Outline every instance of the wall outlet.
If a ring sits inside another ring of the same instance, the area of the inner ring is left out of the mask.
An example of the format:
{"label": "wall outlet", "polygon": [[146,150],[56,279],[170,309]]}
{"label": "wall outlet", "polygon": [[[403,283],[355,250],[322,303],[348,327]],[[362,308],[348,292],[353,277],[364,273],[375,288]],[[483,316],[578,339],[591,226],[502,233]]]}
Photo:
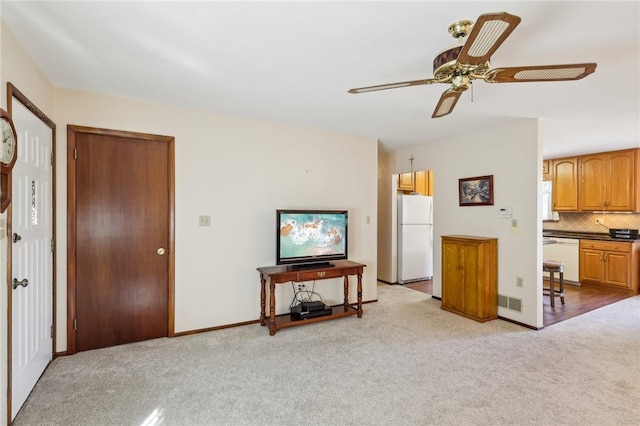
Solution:
{"label": "wall outlet", "polygon": [[211,217],[208,215],[201,215],[203,216],[199,216],[199,226],[207,226],[207,227],[211,225]]}
{"label": "wall outlet", "polygon": [[516,279],[516,283],[517,287],[518,287],[522,288],[523,286],[523,278],[521,277],[517,277]]}

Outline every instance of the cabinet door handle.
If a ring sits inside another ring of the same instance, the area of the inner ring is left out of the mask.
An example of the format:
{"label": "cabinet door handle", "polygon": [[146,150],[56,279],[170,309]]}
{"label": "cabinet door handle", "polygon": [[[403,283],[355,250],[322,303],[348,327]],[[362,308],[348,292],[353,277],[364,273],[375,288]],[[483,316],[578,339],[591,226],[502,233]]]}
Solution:
{"label": "cabinet door handle", "polygon": [[317,276],[320,278],[324,277],[326,273],[325,271],[319,271],[321,272],[317,272]]}

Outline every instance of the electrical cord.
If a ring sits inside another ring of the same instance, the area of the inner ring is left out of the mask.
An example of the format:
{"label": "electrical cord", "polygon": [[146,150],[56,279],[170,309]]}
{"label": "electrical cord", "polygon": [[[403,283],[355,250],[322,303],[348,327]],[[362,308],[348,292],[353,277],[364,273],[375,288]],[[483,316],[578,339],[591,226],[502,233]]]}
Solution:
{"label": "electrical cord", "polygon": [[294,294],[291,302],[289,308],[292,308],[300,303],[309,302],[313,301],[313,297],[316,296],[318,301],[322,302],[322,297],[319,293],[315,292],[315,281],[313,281],[312,287],[309,291],[304,283],[297,283],[298,287],[297,292],[295,287],[296,283],[292,281],[291,283]]}

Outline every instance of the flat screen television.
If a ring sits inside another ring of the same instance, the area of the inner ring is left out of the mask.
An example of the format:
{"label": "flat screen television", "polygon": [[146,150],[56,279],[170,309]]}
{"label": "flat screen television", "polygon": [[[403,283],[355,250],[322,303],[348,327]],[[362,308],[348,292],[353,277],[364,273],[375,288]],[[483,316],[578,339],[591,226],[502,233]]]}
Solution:
{"label": "flat screen television", "polygon": [[348,259],[348,211],[340,210],[276,210],[277,234],[276,261],[277,265],[291,265],[295,269],[331,266],[330,261]]}

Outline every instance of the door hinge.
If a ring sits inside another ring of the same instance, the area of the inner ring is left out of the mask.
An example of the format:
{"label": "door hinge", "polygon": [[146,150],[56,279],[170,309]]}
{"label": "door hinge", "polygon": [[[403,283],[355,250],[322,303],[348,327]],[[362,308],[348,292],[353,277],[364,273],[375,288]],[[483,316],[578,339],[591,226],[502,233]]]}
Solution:
{"label": "door hinge", "polygon": [[50,328],[50,336],[51,338],[55,337],[53,335],[53,325],[51,325]]}
{"label": "door hinge", "polygon": [[77,330],[77,318],[74,318],[73,327],[74,330]]}
{"label": "door hinge", "polygon": [[74,156],[74,160],[77,160],[77,148],[74,148],[73,154]]}
{"label": "door hinge", "polygon": [[50,243],[50,249],[53,254],[55,251],[55,247],[54,240],[55,239],[51,238]]}
{"label": "door hinge", "polygon": [[54,164],[54,154],[52,150],[50,157],[50,165],[53,166]]}

